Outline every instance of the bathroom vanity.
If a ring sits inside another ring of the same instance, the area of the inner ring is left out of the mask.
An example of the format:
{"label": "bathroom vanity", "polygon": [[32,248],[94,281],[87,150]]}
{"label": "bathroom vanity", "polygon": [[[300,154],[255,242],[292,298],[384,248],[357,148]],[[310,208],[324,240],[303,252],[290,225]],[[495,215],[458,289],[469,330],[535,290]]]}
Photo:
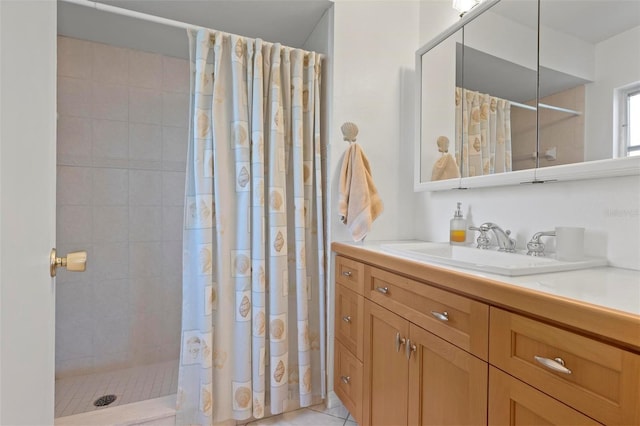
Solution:
{"label": "bathroom vanity", "polygon": [[335,345],[334,390],[358,423],[363,425],[474,424],[579,424],[640,425],[640,272],[607,267],[522,277],[509,277],[432,264],[387,253],[376,243],[357,244],[332,243],[335,254]]}

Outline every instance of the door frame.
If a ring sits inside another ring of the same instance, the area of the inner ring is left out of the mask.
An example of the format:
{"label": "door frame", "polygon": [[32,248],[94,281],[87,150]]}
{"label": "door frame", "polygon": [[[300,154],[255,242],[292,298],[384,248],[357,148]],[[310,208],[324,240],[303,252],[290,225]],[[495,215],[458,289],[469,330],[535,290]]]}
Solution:
{"label": "door frame", "polygon": [[49,276],[49,253],[55,242],[56,212],[56,73],[57,1],[41,0],[0,0],[0,342],[0,424],[54,424],[55,327],[55,280]]}

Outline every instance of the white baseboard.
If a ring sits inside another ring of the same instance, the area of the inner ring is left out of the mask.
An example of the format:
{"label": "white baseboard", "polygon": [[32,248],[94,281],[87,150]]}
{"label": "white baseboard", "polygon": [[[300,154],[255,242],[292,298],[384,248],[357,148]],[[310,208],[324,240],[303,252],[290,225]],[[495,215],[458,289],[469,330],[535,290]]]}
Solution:
{"label": "white baseboard", "polygon": [[326,400],[326,407],[329,408],[334,408],[343,405],[342,403],[334,391],[333,390],[328,392]]}

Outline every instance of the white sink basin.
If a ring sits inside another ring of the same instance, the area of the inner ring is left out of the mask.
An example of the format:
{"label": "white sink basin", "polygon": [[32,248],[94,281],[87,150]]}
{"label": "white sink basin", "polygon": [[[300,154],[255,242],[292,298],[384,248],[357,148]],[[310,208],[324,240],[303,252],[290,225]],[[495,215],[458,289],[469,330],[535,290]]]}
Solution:
{"label": "white sink basin", "polygon": [[528,256],[523,253],[506,253],[495,250],[483,250],[468,246],[457,246],[446,243],[418,242],[412,243],[384,244],[380,246],[384,251],[416,260],[429,262],[509,276],[516,276],[575,270],[607,265],[607,260],[600,258],[585,258],[584,260],[571,262],[558,260],[552,257],[540,257]]}

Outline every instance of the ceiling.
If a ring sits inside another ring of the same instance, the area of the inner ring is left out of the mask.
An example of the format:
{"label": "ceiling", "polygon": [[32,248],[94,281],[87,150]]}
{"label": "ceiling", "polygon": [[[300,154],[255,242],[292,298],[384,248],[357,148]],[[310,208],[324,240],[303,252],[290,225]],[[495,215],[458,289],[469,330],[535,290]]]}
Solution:
{"label": "ceiling", "polygon": [[[186,23],[272,42],[279,42],[290,47],[302,47],[324,14],[333,4],[332,0],[117,0],[101,0],[97,2]],[[58,0],[58,34],[67,36],[181,57],[188,57],[188,42],[183,29],[170,27],[166,25],[149,22]]]}
{"label": "ceiling", "polygon": [[[540,86],[537,88],[536,71],[464,46],[464,59],[465,69],[483,70],[482,73],[466,73],[463,87],[518,102],[526,102],[534,99],[538,89],[540,98],[571,88],[590,82],[578,77],[540,66]],[[542,0],[540,7],[540,25],[577,38],[594,45],[640,25],[640,0]],[[537,0],[504,0],[489,10],[534,30],[538,24],[535,14]],[[462,70],[458,68],[457,84],[462,85],[461,75]],[[457,50],[458,59],[456,63],[461,63],[461,48]]]}
{"label": "ceiling", "polygon": [[[324,14],[333,5],[333,0],[97,0],[101,3],[200,26],[273,42],[279,42],[290,47],[301,47]],[[182,57],[188,57],[187,39],[184,35],[184,30],[147,22],[58,0],[58,32],[62,35]],[[627,29],[640,25],[640,0],[544,0],[541,6],[541,24],[594,44],[604,40]],[[494,7],[493,11],[527,26],[535,25],[535,19],[531,19],[531,3],[536,0],[510,0],[501,2],[500,8]]]}
{"label": "ceiling", "polygon": [[[592,44],[596,44],[627,30],[640,25],[640,0],[544,0],[540,7],[540,15],[541,25],[573,36]],[[530,13],[532,9],[531,4],[534,0],[512,0],[501,2],[499,6],[491,9],[497,13],[527,26],[535,28],[536,20],[531,18]]]}

